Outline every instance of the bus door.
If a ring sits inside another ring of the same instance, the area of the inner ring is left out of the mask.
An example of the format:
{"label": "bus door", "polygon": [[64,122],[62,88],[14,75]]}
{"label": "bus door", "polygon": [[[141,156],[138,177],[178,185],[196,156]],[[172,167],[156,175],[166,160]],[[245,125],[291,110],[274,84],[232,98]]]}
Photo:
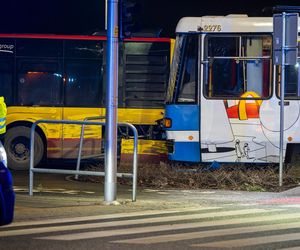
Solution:
{"label": "bus door", "polygon": [[204,37],[202,58],[203,62],[203,83],[200,112],[201,116],[201,124],[200,128],[201,138],[201,153],[202,161],[241,162],[263,162],[270,161],[270,157],[277,157],[275,152],[276,148],[275,142],[270,142],[265,136],[260,113],[263,104],[268,114],[272,93],[271,83],[272,79],[271,47],[272,41],[270,35],[232,34],[209,34]]}
{"label": "bus door", "polygon": [[[83,40],[69,40],[65,42],[64,80],[64,102],[63,119],[68,120],[83,120],[88,117],[104,116],[104,112],[103,103],[104,103],[103,74],[104,69],[103,60],[103,41]],[[102,138],[102,127],[93,125],[86,125],[85,129],[83,145],[82,156],[100,156],[101,152]],[[81,131],[82,126],[80,125],[63,125],[63,158],[77,158]]]}

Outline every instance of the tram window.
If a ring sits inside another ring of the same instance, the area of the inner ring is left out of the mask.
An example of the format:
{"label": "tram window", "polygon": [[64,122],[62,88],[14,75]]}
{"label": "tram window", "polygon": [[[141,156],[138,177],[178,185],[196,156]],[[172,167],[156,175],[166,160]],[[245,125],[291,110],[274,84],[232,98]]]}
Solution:
{"label": "tram window", "polygon": [[17,87],[18,91],[17,98],[17,104],[27,106],[31,106],[35,105],[40,106],[53,106],[61,104],[61,100],[62,74],[61,65],[58,61],[42,60],[36,61],[19,59],[17,62]]}
{"label": "tram window", "polygon": [[299,61],[296,65],[287,65],[286,68],[286,76],[285,93],[285,97],[293,99],[294,98],[299,98],[300,96],[300,74],[300,70],[299,66],[300,60]]}
{"label": "tram window", "polygon": [[[300,97],[300,51],[299,53],[300,42],[298,45],[298,61],[296,65],[286,65],[285,68],[285,98],[288,99],[299,99]],[[280,92],[281,72],[281,66],[276,66],[277,72],[277,96],[280,97]]]}
{"label": "tram window", "polygon": [[182,75],[181,79],[179,79],[177,92],[178,94],[177,102],[180,103],[195,103],[196,101],[196,80],[197,58],[197,44],[198,36],[191,36],[187,38],[185,46],[185,51],[183,59],[182,67],[181,69]]}
{"label": "tram window", "polygon": [[65,81],[65,102],[66,106],[83,107],[98,107],[101,105],[102,99],[101,97],[103,84],[103,68],[100,61],[96,60],[72,60],[66,62],[65,67],[65,74],[66,72]]}
{"label": "tram window", "polygon": [[174,49],[174,53],[170,70],[170,74],[166,98],[166,102],[171,104],[174,100],[175,95],[175,91],[177,88],[178,81],[180,74],[180,69],[182,58],[182,53],[187,35],[183,34],[179,34],[181,35],[177,35]]}
{"label": "tram window", "polygon": [[209,37],[208,50],[207,52],[209,57],[218,57],[216,56],[223,57],[237,57],[239,54],[239,37],[221,37],[223,38],[217,37],[211,37],[210,39]]}
{"label": "tram window", "polygon": [[271,90],[270,88],[271,84],[271,46],[272,42],[270,36],[254,36],[246,35],[222,36],[212,35],[206,37],[205,42],[206,51],[205,52],[205,60],[206,64],[204,72],[205,81],[204,86],[204,94],[209,98],[239,98],[244,94],[248,92],[254,93],[255,97],[266,98],[270,96]]}

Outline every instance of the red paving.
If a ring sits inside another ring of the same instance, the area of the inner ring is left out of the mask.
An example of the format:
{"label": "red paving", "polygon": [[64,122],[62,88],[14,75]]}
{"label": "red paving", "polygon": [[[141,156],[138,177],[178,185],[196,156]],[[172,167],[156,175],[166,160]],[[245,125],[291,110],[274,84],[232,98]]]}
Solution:
{"label": "red paving", "polygon": [[261,204],[300,204],[300,197],[294,197],[290,198],[277,198],[273,199],[265,200],[258,202]]}

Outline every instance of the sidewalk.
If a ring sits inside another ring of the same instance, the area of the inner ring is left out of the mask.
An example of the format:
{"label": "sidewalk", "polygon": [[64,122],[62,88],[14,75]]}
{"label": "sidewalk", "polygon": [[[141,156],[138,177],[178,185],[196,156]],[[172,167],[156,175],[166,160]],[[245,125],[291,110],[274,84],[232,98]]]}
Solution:
{"label": "sidewalk", "polygon": [[240,205],[248,206],[258,204],[270,206],[280,204],[300,204],[300,187],[295,188],[281,193],[228,191],[220,190],[162,190],[144,189],[138,188],[137,201],[132,203],[131,199],[132,191],[130,186],[117,186],[117,200],[120,205],[107,205],[103,204],[104,196],[103,184],[86,182],[74,181],[70,176],[51,174],[36,174],[34,178],[34,196],[28,196],[28,172],[14,172],[14,188],[16,193],[15,222],[26,220],[38,220],[42,219],[94,215],[152,210],[178,209],[183,208],[194,208],[206,206],[219,205],[225,206]]}

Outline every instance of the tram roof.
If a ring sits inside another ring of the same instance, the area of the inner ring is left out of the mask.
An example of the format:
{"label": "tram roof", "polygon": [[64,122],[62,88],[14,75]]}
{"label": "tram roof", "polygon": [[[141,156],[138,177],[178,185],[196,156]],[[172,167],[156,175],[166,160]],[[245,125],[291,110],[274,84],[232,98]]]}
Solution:
{"label": "tram roof", "polygon": [[[185,17],[180,20],[177,25],[176,29],[176,33],[194,32],[215,33],[222,32],[226,33],[237,32],[245,33],[250,32],[273,32],[273,17],[249,17],[246,15],[236,15],[232,15],[222,16],[214,16],[192,17]],[[298,31],[300,33],[300,22],[299,20]]]}

